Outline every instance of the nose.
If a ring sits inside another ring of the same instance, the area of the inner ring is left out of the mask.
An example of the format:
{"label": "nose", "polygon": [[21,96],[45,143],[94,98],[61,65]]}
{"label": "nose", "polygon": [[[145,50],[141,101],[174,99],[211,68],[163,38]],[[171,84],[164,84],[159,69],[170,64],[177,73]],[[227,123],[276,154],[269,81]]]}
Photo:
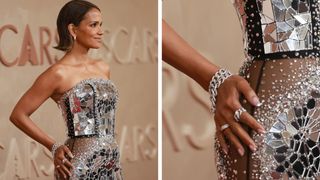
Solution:
{"label": "nose", "polygon": [[102,27],[100,25],[98,33],[99,35],[103,35],[104,33],[104,31]]}

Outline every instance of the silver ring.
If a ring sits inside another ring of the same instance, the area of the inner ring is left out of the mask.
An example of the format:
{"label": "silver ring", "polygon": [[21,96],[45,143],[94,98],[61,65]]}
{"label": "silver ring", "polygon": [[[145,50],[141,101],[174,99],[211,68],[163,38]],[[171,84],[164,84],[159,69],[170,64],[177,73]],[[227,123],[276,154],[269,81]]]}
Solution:
{"label": "silver ring", "polygon": [[67,160],[65,157],[62,161],[62,165],[63,163],[64,165]]}
{"label": "silver ring", "polygon": [[56,168],[60,168],[60,165],[57,165]]}
{"label": "silver ring", "polygon": [[246,112],[246,108],[245,110],[242,106],[241,108],[237,109],[234,114],[234,119],[239,122],[240,121],[240,117],[243,112]]}
{"label": "silver ring", "polygon": [[226,124],[222,125],[220,129],[222,133],[225,129],[229,128],[229,124]]}

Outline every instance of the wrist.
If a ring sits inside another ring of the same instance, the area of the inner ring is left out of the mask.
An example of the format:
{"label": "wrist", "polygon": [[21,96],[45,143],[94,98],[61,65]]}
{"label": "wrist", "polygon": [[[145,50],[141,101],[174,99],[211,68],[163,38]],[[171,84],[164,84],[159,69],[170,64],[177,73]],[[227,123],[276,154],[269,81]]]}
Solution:
{"label": "wrist", "polygon": [[225,69],[221,68],[213,75],[209,84],[209,86],[208,90],[210,95],[211,106],[211,110],[214,114],[215,113],[216,105],[216,97],[218,93],[218,89],[223,83],[223,82],[231,76],[232,76],[232,73],[229,71]]}
{"label": "wrist", "polygon": [[55,154],[57,149],[61,146],[64,145],[58,142],[56,142],[51,146],[50,150],[52,154],[53,158]]}

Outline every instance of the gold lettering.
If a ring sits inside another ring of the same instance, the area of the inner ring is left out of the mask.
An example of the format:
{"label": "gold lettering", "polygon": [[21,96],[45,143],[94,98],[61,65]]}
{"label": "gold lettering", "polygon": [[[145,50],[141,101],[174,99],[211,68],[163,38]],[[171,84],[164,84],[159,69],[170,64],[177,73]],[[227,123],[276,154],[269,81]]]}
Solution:
{"label": "gold lettering", "polygon": [[137,28],[135,26],[132,31],[132,33],[129,44],[128,54],[127,58],[127,62],[140,62],[141,60],[140,55],[141,57],[141,41],[137,32]]}
{"label": "gold lettering", "polygon": [[144,29],[143,32],[143,42],[142,40],[143,48],[143,57],[141,62],[146,62],[150,61],[153,62],[157,62],[157,42],[156,37],[154,37],[153,33],[148,29]]}
{"label": "gold lettering", "polygon": [[18,179],[20,178],[22,179],[27,177],[26,171],[25,171],[21,156],[17,142],[15,138],[12,138],[10,142],[8,153],[6,161],[4,168],[4,173],[0,176],[4,179],[13,179],[18,177]]}
{"label": "gold lettering", "polygon": [[164,129],[166,129],[169,140],[171,143],[173,147],[174,151],[178,152],[182,151],[181,137],[179,129],[176,126],[173,118],[171,114],[171,109],[173,106],[178,96],[179,86],[179,76],[178,76],[176,71],[171,67],[165,64],[163,66],[163,74],[166,74],[167,79],[166,80],[167,86],[164,88],[163,93],[163,113],[162,111]]}
{"label": "gold lettering", "polygon": [[24,37],[21,49],[20,55],[19,66],[24,66],[28,60],[32,65],[38,65],[38,61],[36,52],[35,47],[32,36],[30,29],[28,24],[27,23],[25,30]]}
{"label": "gold lettering", "polygon": [[149,143],[150,143],[152,148],[150,150],[146,150],[145,153],[146,157],[151,160],[152,159],[156,158],[157,152],[157,144],[155,139],[154,141],[155,137],[157,137],[156,133],[157,131],[156,127],[152,125],[148,125],[145,131],[146,138]]}
{"label": "gold lettering", "polygon": [[134,161],[134,158],[131,156],[133,156],[133,152],[131,148],[130,149],[130,144],[133,144],[131,143],[130,142],[130,137],[128,133],[128,128],[127,126],[123,126],[122,129],[120,141],[119,148],[120,146],[120,151],[121,159],[123,159],[129,161]]}
{"label": "gold lettering", "polygon": [[139,126],[134,126],[133,129],[133,136],[134,156],[135,161],[139,160],[138,159],[139,154],[138,156],[139,153],[141,157],[143,159],[145,159],[144,153],[144,149],[142,145],[144,140],[144,134],[142,128],[138,127]]}
{"label": "gold lettering", "polygon": [[[6,59],[5,58],[2,53],[1,48],[0,51],[0,59],[1,63],[5,66],[10,67],[16,64],[18,60],[18,59],[17,57],[14,61],[10,62]],[[0,41],[1,43],[1,38],[3,33],[6,29],[10,30],[16,34],[18,33],[17,28],[13,25],[9,25],[11,24],[3,26],[0,30]]]}
{"label": "gold lettering", "polygon": [[121,58],[115,49],[116,49],[116,43],[119,39],[121,34],[125,36],[128,36],[128,31],[124,27],[120,27],[120,29],[119,27],[111,37],[110,40],[110,48],[113,53],[113,56],[115,60],[121,64],[124,64],[129,63],[128,58],[127,59],[123,58]]}
{"label": "gold lettering", "polygon": [[[40,27],[39,32],[40,30],[40,64],[42,65],[44,60],[44,56],[45,54],[48,60],[49,64],[52,64],[53,63],[48,49],[50,45],[51,41],[51,35],[50,31],[48,27]],[[47,41],[45,43],[44,40],[44,33],[45,33],[47,37]]]}

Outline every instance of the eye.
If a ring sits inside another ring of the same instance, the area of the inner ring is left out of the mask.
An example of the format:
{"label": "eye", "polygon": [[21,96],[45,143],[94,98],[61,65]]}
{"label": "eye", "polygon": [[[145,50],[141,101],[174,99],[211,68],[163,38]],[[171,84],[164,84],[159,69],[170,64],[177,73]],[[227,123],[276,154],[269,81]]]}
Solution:
{"label": "eye", "polygon": [[96,27],[98,23],[96,22],[92,24],[91,23],[90,27]]}

